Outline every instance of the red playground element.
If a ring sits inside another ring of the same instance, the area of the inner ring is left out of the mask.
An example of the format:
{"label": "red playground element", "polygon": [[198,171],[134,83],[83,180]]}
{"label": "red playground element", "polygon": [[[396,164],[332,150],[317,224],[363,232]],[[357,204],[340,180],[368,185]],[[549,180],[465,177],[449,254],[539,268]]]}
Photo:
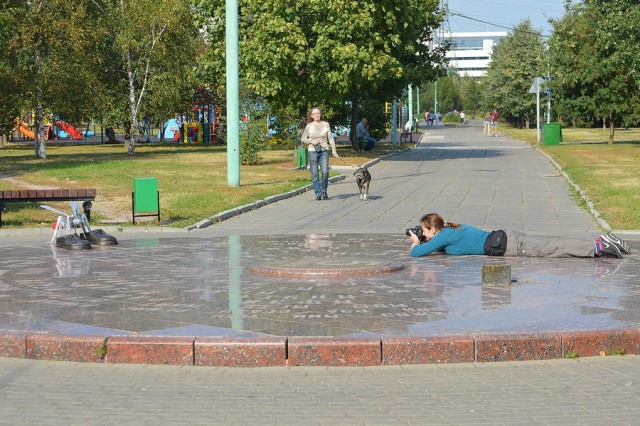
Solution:
{"label": "red playground element", "polygon": [[71,125],[70,124],[59,120],[55,122],[55,125],[59,127],[67,133],[72,139],[77,140],[83,139],[83,136],[81,132]]}

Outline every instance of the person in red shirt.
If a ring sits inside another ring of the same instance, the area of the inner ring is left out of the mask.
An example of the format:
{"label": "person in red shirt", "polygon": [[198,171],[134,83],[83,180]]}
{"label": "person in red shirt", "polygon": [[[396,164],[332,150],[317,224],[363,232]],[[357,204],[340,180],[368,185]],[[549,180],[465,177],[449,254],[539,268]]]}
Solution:
{"label": "person in red shirt", "polygon": [[499,115],[496,109],[494,108],[492,113],[491,116],[491,121],[492,135],[490,136],[496,137],[497,135],[497,124],[499,117]]}

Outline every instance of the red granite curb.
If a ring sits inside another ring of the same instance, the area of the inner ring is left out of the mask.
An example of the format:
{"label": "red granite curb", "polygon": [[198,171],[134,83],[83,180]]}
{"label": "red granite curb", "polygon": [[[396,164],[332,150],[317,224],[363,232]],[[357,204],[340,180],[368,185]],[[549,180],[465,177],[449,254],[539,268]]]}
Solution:
{"label": "red granite curb", "polygon": [[0,333],[0,356],[6,357],[83,362],[162,364],[190,366],[243,367],[287,366],[362,366],[515,361],[557,359],[567,356],[589,357],[627,354],[640,355],[640,328],[627,329],[541,333],[492,334],[471,336],[402,337],[386,338],[279,337],[255,339],[238,339],[205,337],[101,336],[75,336],[38,333]]}

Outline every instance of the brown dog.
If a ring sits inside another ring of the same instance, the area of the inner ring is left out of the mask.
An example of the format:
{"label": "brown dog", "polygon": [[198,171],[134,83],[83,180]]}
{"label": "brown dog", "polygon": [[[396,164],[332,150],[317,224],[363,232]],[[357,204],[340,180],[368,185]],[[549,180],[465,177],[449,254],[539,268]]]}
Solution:
{"label": "brown dog", "polygon": [[371,178],[371,175],[367,168],[360,167],[356,170],[354,174],[359,190],[360,195],[360,199],[365,200],[367,199]]}

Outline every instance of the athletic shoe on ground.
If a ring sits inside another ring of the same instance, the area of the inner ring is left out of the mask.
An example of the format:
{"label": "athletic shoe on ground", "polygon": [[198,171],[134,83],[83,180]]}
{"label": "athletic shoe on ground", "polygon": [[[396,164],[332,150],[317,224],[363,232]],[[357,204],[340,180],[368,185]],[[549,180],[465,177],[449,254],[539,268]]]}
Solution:
{"label": "athletic shoe on ground", "polygon": [[630,247],[628,243],[615,235],[613,233],[609,232],[601,236],[604,240],[609,242],[613,244],[618,247],[618,248],[622,253],[629,254],[630,252]]}
{"label": "athletic shoe on ground", "polygon": [[622,258],[622,254],[617,246],[603,238],[605,236],[601,236],[596,240],[595,249],[594,253],[595,257],[611,257]]}

